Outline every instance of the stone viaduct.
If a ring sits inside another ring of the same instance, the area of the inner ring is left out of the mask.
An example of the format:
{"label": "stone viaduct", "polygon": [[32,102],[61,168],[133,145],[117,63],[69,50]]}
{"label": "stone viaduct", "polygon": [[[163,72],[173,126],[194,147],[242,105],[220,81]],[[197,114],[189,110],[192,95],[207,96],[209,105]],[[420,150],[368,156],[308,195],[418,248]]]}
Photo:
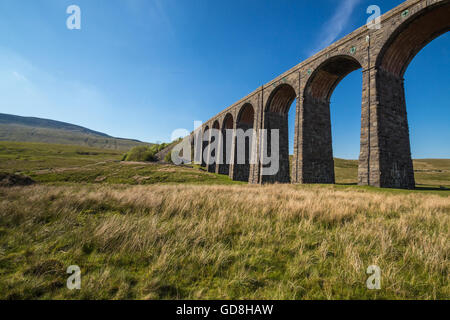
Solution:
{"label": "stone viaduct", "polygon": [[[359,184],[379,187],[414,188],[415,184],[411,155],[403,76],[409,64],[418,52],[430,42],[450,30],[450,0],[409,0],[381,16],[381,29],[373,29],[363,26],[249,94],[204,123],[201,128],[203,133],[210,128],[222,129],[253,128],[257,133],[262,129],[280,129],[280,169],[274,177],[261,175],[262,167],[260,161],[256,164],[236,164],[234,152],[229,152],[226,156],[231,157],[231,164],[218,164],[208,165],[208,171],[228,175],[233,179],[256,184],[269,182],[292,183],[335,183],[330,114],[330,98],[335,88],[344,77],[355,70],[361,69],[363,75],[360,150],[358,174]],[[288,131],[288,110],[296,99],[296,111],[293,162],[289,164]],[[246,150],[246,160],[251,152],[261,152],[261,140],[258,135],[251,151]],[[203,145],[203,151],[210,145],[207,140]],[[226,142],[220,141],[220,148],[224,148]]]}

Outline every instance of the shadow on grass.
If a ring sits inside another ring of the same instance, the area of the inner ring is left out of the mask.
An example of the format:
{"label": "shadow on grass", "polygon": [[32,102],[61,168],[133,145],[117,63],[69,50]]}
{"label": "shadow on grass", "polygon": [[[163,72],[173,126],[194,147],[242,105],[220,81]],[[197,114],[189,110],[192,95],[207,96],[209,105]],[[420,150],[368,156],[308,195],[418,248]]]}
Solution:
{"label": "shadow on grass", "polygon": [[450,191],[450,188],[448,187],[442,186],[436,187],[438,186],[430,186],[420,185],[416,185],[415,189],[413,190],[430,191]]}
{"label": "shadow on grass", "polygon": [[[410,189],[410,191],[415,191],[413,190],[420,191],[449,191],[450,193],[450,187],[442,186],[430,186],[418,184],[414,189]],[[358,184],[354,182],[346,183],[344,183],[340,182],[342,183],[337,183],[334,185],[341,186],[358,186]],[[406,190],[407,192],[407,189],[386,188],[385,188],[378,188],[376,189],[383,190]],[[360,186],[363,188],[367,188],[369,186]]]}

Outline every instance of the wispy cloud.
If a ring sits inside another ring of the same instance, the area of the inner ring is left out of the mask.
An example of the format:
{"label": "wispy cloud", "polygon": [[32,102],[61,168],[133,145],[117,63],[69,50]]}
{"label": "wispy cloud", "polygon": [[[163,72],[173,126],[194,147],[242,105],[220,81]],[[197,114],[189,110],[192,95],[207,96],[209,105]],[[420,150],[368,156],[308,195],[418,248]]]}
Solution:
{"label": "wispy cloud", "polygon": [[130,12],[136,16],[143,18],[142,23],[148,24],[150,20],[150,22],[156,24],[161,28],[164,28],[170,36],[175,36],[175,30],[171,18],[168,13],[170,11],[168,7],[170,6],[170,2],[163,0],[127,0],[124,2]]}
{"label": "wispy cloud", "polygon": [[15,78],[20,81],[28,81],[28,79],[22,74],[16,71],[13,71],[12,73]]}
{"label": "wispy cloud", "polygon": [[335,13],[325,24],[321,30],[319,36],[319,40],[313,50],[310,50],[309,55],[312,55],[323,49],[335,41],[342,32],[347,25],[354,10],[361,0],[340,0],[339,5],[336,9]]}
{"label": "wispy cloud", "polygon": [[0,47],[0,112],[30,116],[46,117],[70,122],[72,118],[77,120],[71,121],[96,129],[101,129],[98,119],[105,118],[105,114],[111,114],[111,103],[105,94],[94,85],[87,83],[81,83],[72,79],[66,75],[62,76],[42,69],[26,58],[13,51]]}

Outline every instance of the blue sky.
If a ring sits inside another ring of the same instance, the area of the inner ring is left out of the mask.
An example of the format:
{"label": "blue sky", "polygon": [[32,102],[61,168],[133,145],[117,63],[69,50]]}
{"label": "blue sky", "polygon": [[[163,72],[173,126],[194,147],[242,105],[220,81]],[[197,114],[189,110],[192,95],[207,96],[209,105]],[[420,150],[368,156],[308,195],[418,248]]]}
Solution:
{"label": "blue sky", "polygon": [[[1,0],[0,5],[0,112],[20,115],[41,117],[74,123],[115,136],[139,139],[145,141],[169,141],[173,129],[182,128],[193,130],[193,120],[206,120],[234,102],[329,44],[364,24],[367,19],[366,8],[372,4],[379,4],[383,13],[403,2],[390,0],[375,2],[371,0],[241,0],[229,1],[207,0]],[[414,59],[405,76],[413,158],[433,157],[450,158],[448,122],[450,118],[450,94],[448,78],[449,71],[450,39],[448,33],[433,41]],[[361,71],[356,71],[344,79],[333,94],[331,103],[334,155],[354,160],[359,155],[359,143],[361,92]],[[82,12],[81,30],[67,30],[66,25],[66,8],[73,4],[79,5]],[[293,107],[290,113],[290,120],[294,117]]]}

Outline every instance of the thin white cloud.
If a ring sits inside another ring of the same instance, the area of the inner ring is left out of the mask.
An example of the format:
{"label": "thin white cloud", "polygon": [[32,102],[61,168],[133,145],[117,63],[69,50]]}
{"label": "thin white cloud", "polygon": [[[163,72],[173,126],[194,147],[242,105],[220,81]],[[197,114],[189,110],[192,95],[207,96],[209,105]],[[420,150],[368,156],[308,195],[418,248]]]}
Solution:
{"label": "thin white cloud", "polygon": [[149,22],[153,23],[166,30],[172,37],[175,36],[175,30],[171,18],[168,13],[173,8],[167,8],[171,5],[168,1],[158,0],[126,0],[124,3],[130,12],[137,17],[143,18],[142,23],[148,24]]}
{"label": "thin white cloud", "polygon": [[335,13],[325,24],[321,30],[319,35],[319,39],[318,43],[314,49],[309,52],[309,55],[312,55],[332,44],[342,32],[347,25],[353,12],[355,8],[361,0],[339,0],[339,5],[336,9]]}
{"label": "thin white cloud", "polygon": [[75,81],[65,75],[61,76],[43,70],[19,54],[4,48],[0,47],[0,113],[7,113],[56,119],[70,122],[73,118],[76,123],[102,131],[97,119],[105,118],[105,114],[111,114],[111,103],[104,93],[92,84]]}
{"label": "thin white cloud", "polygon": [[12,73],[15,78],[20,81],[28,81],[28,79],[22,74],[16,71],[13,71]]}

